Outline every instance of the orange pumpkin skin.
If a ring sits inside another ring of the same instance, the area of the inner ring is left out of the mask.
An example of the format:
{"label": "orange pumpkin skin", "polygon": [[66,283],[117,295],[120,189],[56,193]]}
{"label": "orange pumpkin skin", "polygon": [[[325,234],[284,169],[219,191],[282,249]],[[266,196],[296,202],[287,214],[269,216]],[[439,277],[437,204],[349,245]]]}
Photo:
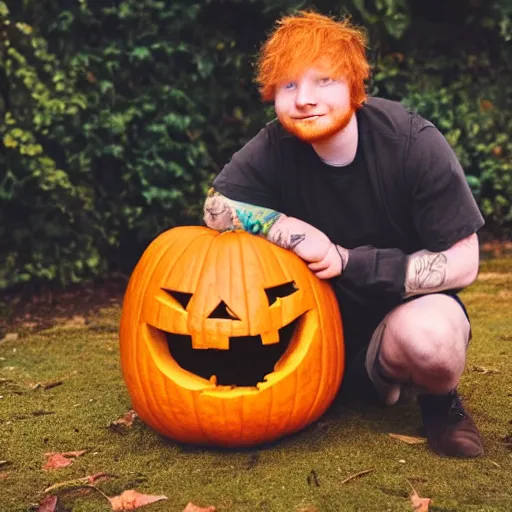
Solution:
{"label": "orange pumpkin skin", "polygon": [[[270,441],[299,430],[319,418],[330,405],[340,386],[344,369],[344,349],[341,318],[335,296],[329,284],[315,277],[298,256],[257,236],[238,231],[222,233],[203,227],[182,227],[172,229],[158,236],[145,251],[132,274],[124,299],[120,331],[120,346],[122,371],[134,408],[143,421],[163,435],[185,443],[227,446],[248,446]],[[167,342],[166,332],[191,336],[193,352],[206,349],[229,350],[231,337],[261,335],[263,350],[279,341],[278,329],[297,319],[297,327],[283,355],[262,381],[250,386],[216,385],[215,378],[200,377],[181,367],[172,357]],[[297,291],[270,304],[264,289],[292,282]],[[232,318],[209,318],[221,300],[226,305]],[[191,294],[186,310],[166,289]]]}

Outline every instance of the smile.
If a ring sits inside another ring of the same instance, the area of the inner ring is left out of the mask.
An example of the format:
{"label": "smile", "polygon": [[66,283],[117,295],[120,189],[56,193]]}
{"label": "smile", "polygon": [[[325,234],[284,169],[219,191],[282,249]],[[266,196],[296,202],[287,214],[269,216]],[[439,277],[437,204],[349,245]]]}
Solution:
{"label": "smile", "polygon": [[175,362],[183,369],[220,385],[227,386],[255,386],[260,382],[265,382],[265,375],[273,372],[276,364],[287,349],[301,317],[299,317],[279,330],[279,342],[271,345],[263,345],[261,335],[251,336],[229,337],[229,350],[209,349],[193,349],[191,336],[187,335],[169,333],[161,331],[166,337],[168,349]]}
{"label": "smile", "polygon": [[313,115],[309,116],[299,117],[293,118],[297,121],[311,120],[315,120],[323,116],[319,114],[320,115]]}

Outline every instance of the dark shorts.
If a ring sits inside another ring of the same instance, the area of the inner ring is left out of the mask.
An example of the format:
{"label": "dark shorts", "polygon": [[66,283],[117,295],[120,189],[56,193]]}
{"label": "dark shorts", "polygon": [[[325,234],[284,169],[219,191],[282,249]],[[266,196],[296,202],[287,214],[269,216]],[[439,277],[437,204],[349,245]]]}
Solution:
{"label": "dark shorts", "polygon": [[[355,388],[363,388],[373,389],[373,385],[370,383],[365,366],[366,353],[374,332],[384,318],[384,316],[377,318],[368,318],[363,322],[357,322],[362,327],[353,329],[345,333],[346,356],[344,381],[343,388],[349,387],[353,392]],[[450,296],[459,304],[469,322],[469,316],[466,307],[455,291],[446,291],[441,293]],[[405,300],[402,304],[415,300],[424,295],[418,295]]]}

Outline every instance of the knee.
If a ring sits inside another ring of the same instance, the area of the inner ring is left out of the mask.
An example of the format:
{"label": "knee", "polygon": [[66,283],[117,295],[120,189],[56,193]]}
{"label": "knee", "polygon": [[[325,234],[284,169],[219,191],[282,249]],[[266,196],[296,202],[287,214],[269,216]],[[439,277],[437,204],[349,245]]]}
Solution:
{"label": "knee", "polygon": [[456,384],[464,368],[465,360],[465,346],[464,333],[460,331],[448,317],[433,317],[422,312],[414,312],[417,314],[401,314],[398,310],[396,315],[390,315],[383,341],[381,354],[389,366],[407,367],[412,376],[426,375],[429,381],[442,380],[444,388],[447,381],[454,380]]}

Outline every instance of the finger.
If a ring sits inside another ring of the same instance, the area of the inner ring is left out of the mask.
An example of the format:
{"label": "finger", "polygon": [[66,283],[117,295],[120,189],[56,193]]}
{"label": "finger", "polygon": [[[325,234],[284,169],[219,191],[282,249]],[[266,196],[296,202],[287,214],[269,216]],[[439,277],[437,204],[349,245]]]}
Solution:
{"label": "finger", "polygon": [[324,261],[316,261],[318,262],[309,263],[308,266],[309,269],[314,272],[317,272],[325,269],[328,268],[328,264]]}
{"label": "finger", "polygon": [[329,279],[335,276],[335,272],[330,268],[327,268],[325,269],[315,273],[316,276],[321,279]]}

